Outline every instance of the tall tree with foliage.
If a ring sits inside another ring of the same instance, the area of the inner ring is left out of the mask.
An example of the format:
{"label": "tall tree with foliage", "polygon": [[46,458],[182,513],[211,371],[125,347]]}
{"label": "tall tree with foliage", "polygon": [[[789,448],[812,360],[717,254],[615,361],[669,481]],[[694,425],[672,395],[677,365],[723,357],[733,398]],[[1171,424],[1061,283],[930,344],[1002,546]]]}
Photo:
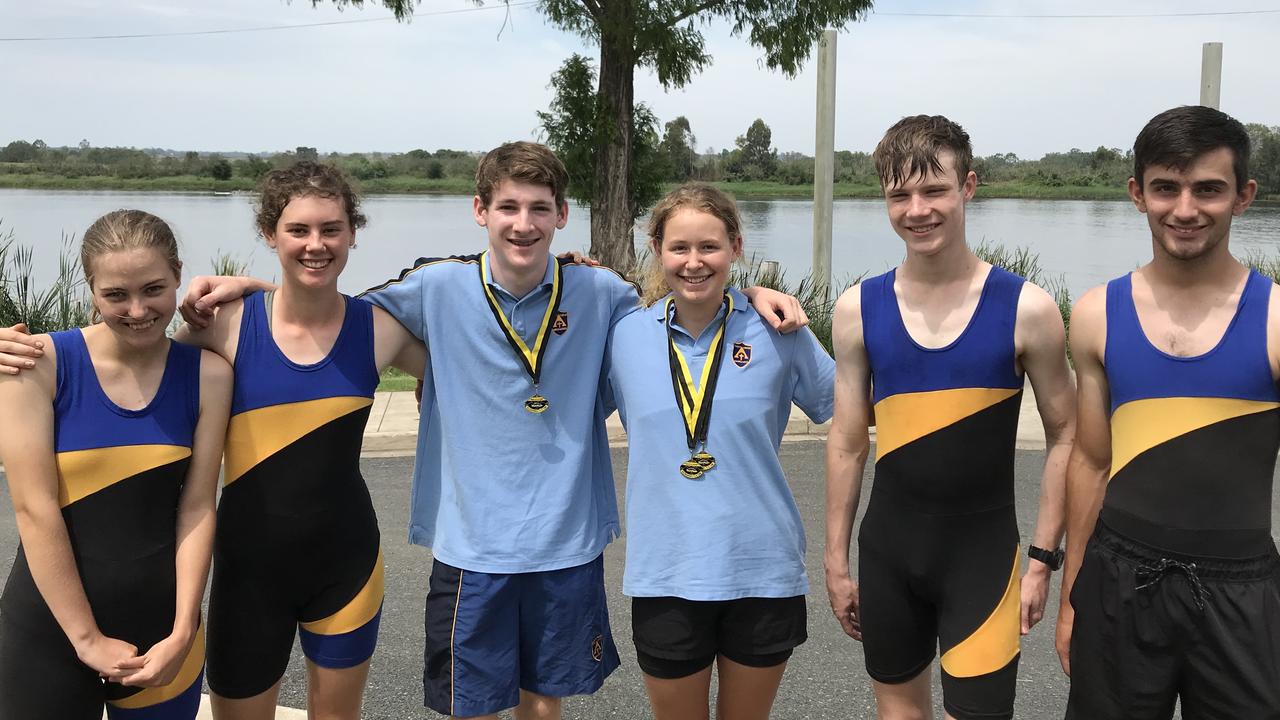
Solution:
{"label": "tall tree with foliage", "polygon": [[[590,60],[574,53],[552,77],[550,85],[554,92],[548,111],[537,113],[547,143],[564,162],[569,174],[568,196],[594,208],[595,176],[595,149],[609,137],[609,119],[604,115],[596,90],[596,71]],[[645,104],[636,105],[631,131],[634,138],[630,198],[628,204],[630,221],[643,214],[660,195],[665,167],[657,132],[657,119]]]}
{"label": "tall tree with foliage", "polygon": [[696,139],[692,132],[690,123],[686,117],[680,116],[666,124],[664,136],[659,146],[659,151],[663,159],[666,179],[677,182],[686,182],[693,177],[698,159],[696,148]]}
{"label": "tall tree with foliage", "polygon": [[[764,64],[791,77],[798,73],[825,28],[841,29],[870,10],[873,0],[538,0],[538,9],[555,25],[595,43],[600,47],[598,96],[608,122],[609,140],[596,150],[592,210],[592,255],[622,270],[630,269],[634,261],[631,212],[633,147],[634,77],[637,68],[652,69],[665,89],[681,88],[712,62],[700,28],[714,19],[728,21],[735,36],[743,36],[764,52]],[[418,0],[380,0],[402,20],[410,17]],[[363,5],[365,0],[312,0],[314,6],[329,1],[339,5]]]}
{"label": "tall tree with foliage", "polygon": [[772,147],[771,130],[762,119],[757,118],[750,126],[745,134],[736,138],[735,143],[737,148],[730,160],[728,171],[737,179],[748,180],[761,180],[772,176],[777,169],[778,161],[776,149]]}

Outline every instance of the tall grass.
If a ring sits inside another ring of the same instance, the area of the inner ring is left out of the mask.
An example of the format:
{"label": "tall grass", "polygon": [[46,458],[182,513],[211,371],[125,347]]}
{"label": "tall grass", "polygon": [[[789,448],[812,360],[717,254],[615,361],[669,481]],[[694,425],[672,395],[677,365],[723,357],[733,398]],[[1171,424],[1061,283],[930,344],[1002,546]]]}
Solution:
{"label": "tall grass", "polygon": [[33,249],[29,246],[17,244],[11,230],[0,234],[0,327],[7,327],[19,323],[26,323],[31,333],[44,333],[88,325],[91,318],[91,308],[86,285],[79,263],[73,236],[63,234],[59,256],[59,272],[53,283],[43,290],[36,288],[33,278]]}
{"label": "tall grass", "polygon": [[1272,256],[1252,248],[1239,258],[1241,262],[1250,268],[1269,278],[1274,282],[1280,282],[1280,257]]}
{"label": "tall grass", "polygon": [[1047,291],[1057,304],[1065,327],[1069,330],[1072,299],[1063,274],[1049,275],[1040,262],[1039,254],[1024,246],[1008,248],[1001,244],[991,243],[984,239],[973,251],[982,260],[1020,276]]}

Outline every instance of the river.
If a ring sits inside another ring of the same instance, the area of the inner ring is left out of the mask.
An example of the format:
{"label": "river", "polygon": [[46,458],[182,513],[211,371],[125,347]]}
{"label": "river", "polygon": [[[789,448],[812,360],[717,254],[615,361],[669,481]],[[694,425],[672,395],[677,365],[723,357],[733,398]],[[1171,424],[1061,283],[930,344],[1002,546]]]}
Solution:
{"label": "river", "polygon": [[[64,234],[77,237],[94,218],[116,208],[141,208],[168,220],[179,238],[187,275],[207,273],[218,250],[236,255],[259,277],[274,278],[279,270],[273,252],[254,234],[251,195],[221,196],[206,194],[0,190],[0,237],[11,230],[17,242],[35,247],[34,274],[41,285],[56,275],[58,245]],[[1038,254],[1049,275],[1061,275],[1075,298],[1086,289],[1140,265],[1152,252],[1145,218],[1128,202],[979,199],[968,205],[968,241],[1027,247]],[[354,293],[391,277],[416,258],[479,252],[486,244],[485,232],[473,223],[469,196],[376,196],[365,199],[363,207],[371,222],[360,234],[339,287]],[[833,274],[838,285],[864,273],[881,273],[902,260],[902,242],[890,229],[882,202],[875,200],[839,200],[834,208]],[[809,201],[779,200],[741,201],[747,256],[779,261],[791,281],[804,277],[810,270],[812,207]],[[1280,207],[1253,207],[1233,223],[1231,243],[1237,255],[1252,251],[1280,255]],[[588,211],[573,204],[566,228],[557,232],[553,250],[585,249],[589,243]]]}

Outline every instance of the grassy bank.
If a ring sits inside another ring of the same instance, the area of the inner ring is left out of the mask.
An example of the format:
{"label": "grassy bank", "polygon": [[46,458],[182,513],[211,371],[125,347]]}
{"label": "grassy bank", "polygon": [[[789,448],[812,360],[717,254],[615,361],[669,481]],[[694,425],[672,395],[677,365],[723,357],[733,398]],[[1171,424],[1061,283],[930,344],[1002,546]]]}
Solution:
{"label": "grassy bank", "polygon": [[[83,191],[118,190],[129,191],[182,192],[248,192],[255,188],[256,180],[244,176],[221,180],[191,175],[156,178],[120,178],[112,176],[94,176],[72,177],[34,173],[30,174],[0,174],[0,188]],[[1127,197],[1124,188],[1104,186],[1053,186],[1015,182],[1005,182],[980,186],[976,197],[1067,200],[1122,200]],[[359,187],[366,194],[429,194],[472,195],[475,184],[468,178],[451,178],[429,179],[407,175],[359,181]],[[793,199],[804,201],[813,198],[813,185],[793,185],[769,181],[721,182],[715,184],[743,200]],[[881,193],[879,186],[848,183],[836,183],[833,196],[838,199],[880,199]],[[665,189],[675,188],[677,184],[669,184]]]}

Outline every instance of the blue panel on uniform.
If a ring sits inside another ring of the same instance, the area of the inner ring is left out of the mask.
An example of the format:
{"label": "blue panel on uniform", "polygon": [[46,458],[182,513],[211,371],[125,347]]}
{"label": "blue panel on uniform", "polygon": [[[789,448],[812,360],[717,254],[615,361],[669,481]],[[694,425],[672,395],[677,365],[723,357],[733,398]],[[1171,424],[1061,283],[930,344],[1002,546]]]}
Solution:
{"label": "blue panel on uniform", "polygon": [[107,704],[107,717],[111,720],[194,720],[199,709],[204,675],[202,671],[191,685],[180,694],[163,702],[140,708],[124,709]]}
{"label": "blue panel on uniform", "polygon": [[350,632],[333,635],[317,634],[299,626],[299,640],[306,657],[319,666],[332,669],[342,669],[356,666],[368,660],[373,654],[377,644],[379,626],[382,611],[381,606],[372,619],[360,627]]}

